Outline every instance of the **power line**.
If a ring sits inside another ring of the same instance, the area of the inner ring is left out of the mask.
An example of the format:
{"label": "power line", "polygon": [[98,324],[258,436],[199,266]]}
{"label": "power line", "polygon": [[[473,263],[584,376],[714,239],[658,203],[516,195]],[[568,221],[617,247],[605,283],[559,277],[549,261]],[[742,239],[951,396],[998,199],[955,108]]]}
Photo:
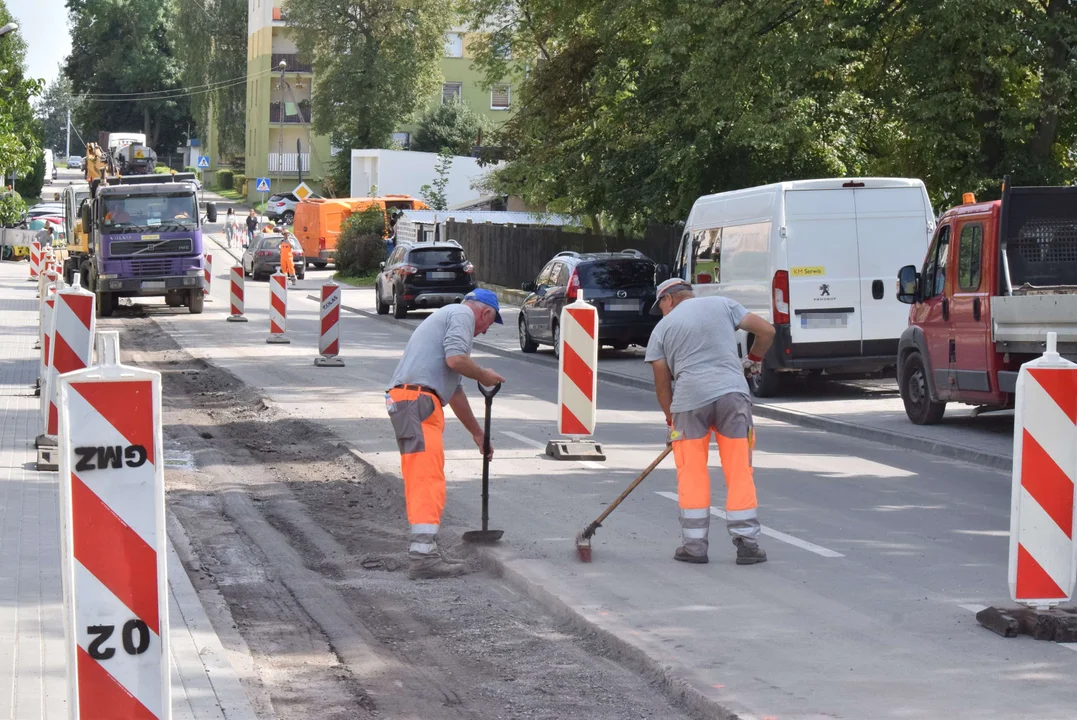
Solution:
{"label": "power line", "polygon": [[149,91],[132,93],[87,93],[79,96],[80,100],[84,99],[100,102],[107,102],[135,100],[148,100],[167,99],[189,95],[244,83],[251,79],[257,79],[272,74],[274,70],[266,70],[253,75],[249,75],[187,87],[168,90]]}

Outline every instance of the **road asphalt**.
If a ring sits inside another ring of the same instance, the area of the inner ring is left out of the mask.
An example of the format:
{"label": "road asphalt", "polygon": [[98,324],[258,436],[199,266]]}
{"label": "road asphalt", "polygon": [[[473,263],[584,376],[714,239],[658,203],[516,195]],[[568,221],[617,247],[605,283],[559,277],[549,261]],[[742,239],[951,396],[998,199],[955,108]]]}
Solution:
{"label": "road asphalt", "polygon": [[[724,494],[717,455],[711,455],[714,518],[710,565],[685,567],[670,558],[679,541],[673,460],[666,460],[597,533],[592,565],[577,563],[572,539],[662,449],[665,429],[651,391],[600,380],[597,439],[609,454],[604,463],[556,462],[539,449],[555,435],[556,372],[552,363],[507,352],[510,327],[482,340],[475,358],[508,379],[494,403],[493,526],[507,530],[503,543],[491,556],[492,565],[564,617],[592,630],[631,663],[661,679],[692,706],[746,718],[1072,718],[1077,700],[1077,648],[1022,638],[1005,640],[977,626],[974,610],[1005,601],[1010,479],[1005,471],[765,417],[757,418],[756,476],[769,563],[739,568],[719,518]],[[201,317],[149,305],[151,318],[187,352],[229,371],[294,417],[310,420],[338,438],[380,473],[398,475],[399,458],[384,411],[383,391],[412,328],[408,323],[345,312],[340,323],[344,368],[315,368],[319,304],[308,298],[330,273],[313,271],[289,295],[288,345],[268,345],[268,285],[247,282],[247,324],[227,323],[227,263],[216,262],[211,302]],[[478,527],[480,462],[469,435],[450,416],[446,434],[449,515],[457,526]],[[991,433],[988,444],[1006,445],[1004,430]],[[344,304],[363,301],[356,291],[347,291]],[[480,397],[472,393],[473,408],[481,413]],[[617,360],[642,365],[636,356]]]}

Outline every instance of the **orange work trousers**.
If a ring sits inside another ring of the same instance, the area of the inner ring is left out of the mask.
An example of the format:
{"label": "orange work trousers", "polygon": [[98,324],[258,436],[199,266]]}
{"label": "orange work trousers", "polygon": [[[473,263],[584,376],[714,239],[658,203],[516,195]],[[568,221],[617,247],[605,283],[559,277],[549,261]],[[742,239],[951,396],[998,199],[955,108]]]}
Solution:
{"label": "orange work trousers", "polygon": [[404,385],[387,391],[387,406],[401,455],[401,463],[410,533],[409,556],[420,557],[438,554],[436,538],[446,498],[446,484],[443,447],[444,415],[440,400],[435,394],[416,385]]}
{"label": "orange work trousers", "polygon": [[281,251],[281,272],[286,275],[291,276],[295,276],[296,272],[292,252],[286,252]]}
{"label": "orange work trousers", "polygon": [[678,495],[684,548],[693,555],[707,555],[711,499],[711,490],[708,463],[711,434],[715,434],[727,487],[726,508],[727,531],[733,538],[755,543],[760,531],[752,464],[752,452],[754,445],[754,430],[751,412],[751,400],[744,394],[735,392],[724,395],[699,409],[673,413],[672,444],[677,467]]}

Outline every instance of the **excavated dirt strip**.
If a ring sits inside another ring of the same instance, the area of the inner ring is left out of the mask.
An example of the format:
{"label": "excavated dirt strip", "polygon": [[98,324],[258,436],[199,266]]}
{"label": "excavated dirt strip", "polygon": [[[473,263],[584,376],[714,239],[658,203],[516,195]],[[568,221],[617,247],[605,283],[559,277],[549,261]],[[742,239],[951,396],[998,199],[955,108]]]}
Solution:
{"label": "excavated dirt strip", "polygon": [[[172,456],[166,476],[169,510],[182,527],[187,568],[226,647],[252,670],[243,679],[260,715],[285,720],[334,720],[376,718],[526,718],[618,720],[640,718],[685,718],[691,716],[645,679],[614,661],[598,640],[577,635],[528,598],[480,569],[477,557],[468,559],[475,571],[463,579],[409,582],[406,572],[404,504],[399,479],[382,476],[341,447],[321,426],[285,415],[229,373],[191,357],[135,305],[98,327],[120,330],[124,361],[162,372],[165,440]],[[454,542],[460,532],[447,517],[442,541]],[[468,549],[449,546],[446,552],[463,557]]]}

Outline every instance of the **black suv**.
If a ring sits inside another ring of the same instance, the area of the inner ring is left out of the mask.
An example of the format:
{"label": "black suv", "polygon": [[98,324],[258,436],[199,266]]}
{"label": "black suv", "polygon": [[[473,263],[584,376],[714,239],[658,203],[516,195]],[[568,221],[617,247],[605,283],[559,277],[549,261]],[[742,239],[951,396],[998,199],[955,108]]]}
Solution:
{"label": "black suv", "polygon": [[409,310],[435,308],[463,301],[464,296],[477,287],[473,274],[473,266],[466,258],[463,250],[455,240],[429,242],[404,242],[397,244],[387,261],[381,264],[382,270],[375,280],[376,310],[378,314],[387,314],[392,305],[394,317],[404,318]]}
{"label": "black suv", "polygon": [[585,300],[599,310],[599,343],[621,351],[631,344],[645,346],[659,318],[648,315],[656,294],[655,278],[659,265],[634,249],[617,253],[593,253],[581,254],[569,251],[559,253],[541,270],[534,283],[524,283],[523,289],[530,292],[519,313],[519,337],[521,350],[526,353],[536,352],[539,344],[553,345],[555,353],[559,352],[560,336],[559,323],[562,307],[575,301],[581,289]]}

